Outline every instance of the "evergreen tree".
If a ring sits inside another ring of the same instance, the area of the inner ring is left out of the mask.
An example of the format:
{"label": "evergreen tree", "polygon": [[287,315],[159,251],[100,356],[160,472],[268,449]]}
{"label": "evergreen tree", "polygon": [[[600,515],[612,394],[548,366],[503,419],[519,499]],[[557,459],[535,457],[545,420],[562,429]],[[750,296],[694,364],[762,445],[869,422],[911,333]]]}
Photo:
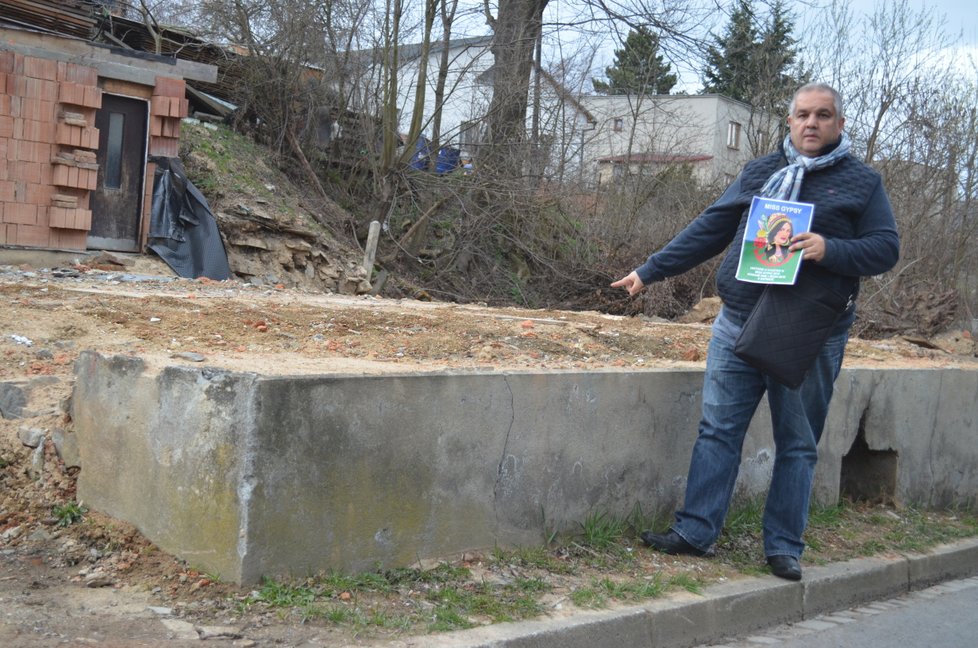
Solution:
{"label": "evergreen tree", "polygon": [[708,47],[706,59],[707,66],[704,70],[704,93],[717,93],[742,101],[749,102],[751,91],[752,63],[755,57],[754,52],[761,38],[756,24],[752,0],[738,0],[738,4],[732,14],[723,36],[714,36],[714,44]]}
{"label": "evergreen tree", "polygon": [[807,80],[807,75],[797,69],[797,40],[792,37],[793,22],[782,0],[777,0],[772,6],[767,21],[762,25],[755,12],[753,0],[738,0],[723,36],[714,36],[714,44],[708,47],[704,71],[704,93],[718,93],[766,110],[779,111],[786,106],[791,94],[796,87]]}
{"label": "evergreen tree", "polygon": [[782,0],[778,0],[771,8],[771,13],[758,50],[758,58],[756,69],[760,83],[759,89],[763,90],[764,84],[780,96],[786,91],[792,94],[796,87],[810,81],[810,75],[798,66],[797,40],[792,35],[794,25]]}
{"label": "evergreen tree", "polygon": [[671,67],[659,52],[659,36],[645,28],[630,31],[622,48],[615,51],[615,64],[605,69],[608,83],[593,78],[592,82],[596,93],[616,95],[668,94],[678,81],[677,75],[670,73]]}

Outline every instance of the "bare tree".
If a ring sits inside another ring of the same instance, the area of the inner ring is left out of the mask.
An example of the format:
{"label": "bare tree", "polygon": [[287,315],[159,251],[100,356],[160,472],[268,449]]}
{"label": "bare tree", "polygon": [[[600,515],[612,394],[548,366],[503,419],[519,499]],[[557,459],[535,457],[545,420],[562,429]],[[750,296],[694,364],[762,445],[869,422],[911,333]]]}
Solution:
{"label": "bare tree", "polygon": [[499,0],[496,16],[492,15],[487,0],[485,6],[487,22],[493,30],[492,52],[495,59],[493,71],[493,93],[487,117],[489,138],[487,150],[480,164],[486,172],[502,178],[520,178],[525,157],[526,124],[530,81],[536,47],[543,25],[543,12],[550,0]]}
{"label": "bare tree", "polygon": [[951,43],[943,29],[943,23],[929,11],[913,11],[904,0],[892,4],[880,3],[870,17],[858,21],[840,4],[833,6],[821,27],[815,30],[806,50],[817,71],[844,94],[848,131],[863,159],[877,167],[883,174],[901,233],[901,261],[892,273],[864,281],[866,297],[856,331],[862,335],[914,330],[929,335],[963,319],[971,319],[978,310],[974,285],[976,261],[971,251],[978,241],[975,225],[975,134],[976,85],[945,55]]}
{"label": "bare tree", "polygon": [[433,156],[437,163],[437,152],[441,149],[442,139],[442,112],[445,98],[447,79],[451,62],[451,50],[449,46],[453,37],[452,31],[458,7],[458,0],[439,0],[439,13],[442,29],[441,50],[434,93],[434,111],[431,117],[431,139]]}

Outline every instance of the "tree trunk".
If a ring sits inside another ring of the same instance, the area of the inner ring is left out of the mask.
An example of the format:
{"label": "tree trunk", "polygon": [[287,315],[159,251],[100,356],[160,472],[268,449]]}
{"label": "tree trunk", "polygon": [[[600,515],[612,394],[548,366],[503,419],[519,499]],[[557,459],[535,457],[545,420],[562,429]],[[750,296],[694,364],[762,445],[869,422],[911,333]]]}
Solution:
{"label": "tree trunk", "polygon": [[497,17],[491,21],[494,31],[492,50],[495,59],[493,71],[493,93],[487,118],[489,136],[487,149],[480,165],[484,172],[502,180],[521,178],[525,157],[526,124],[530,76],[533,64],[535,47],[542,28],[542,14],[549,0],[499,0]]}

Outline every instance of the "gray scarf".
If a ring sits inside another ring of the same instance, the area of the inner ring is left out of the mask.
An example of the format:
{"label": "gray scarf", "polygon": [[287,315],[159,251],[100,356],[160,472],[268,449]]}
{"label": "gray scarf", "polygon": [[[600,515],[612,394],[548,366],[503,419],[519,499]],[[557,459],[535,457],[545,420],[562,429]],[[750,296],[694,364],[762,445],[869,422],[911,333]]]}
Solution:
{"label": "gray scarf", "polygon": [[775,172],[766,182],[760,192],[762,196],[784,200],[796,201],[799,195],[802,181],[806,171],[824,168],[835,164],[849,154],[851,147],[851,141],[844,131],[838,146],[827,154],[814,158],[805,156],[798,152],[790,141],[790,135],[786,136],[783,145],[784,154],[789,164]]}

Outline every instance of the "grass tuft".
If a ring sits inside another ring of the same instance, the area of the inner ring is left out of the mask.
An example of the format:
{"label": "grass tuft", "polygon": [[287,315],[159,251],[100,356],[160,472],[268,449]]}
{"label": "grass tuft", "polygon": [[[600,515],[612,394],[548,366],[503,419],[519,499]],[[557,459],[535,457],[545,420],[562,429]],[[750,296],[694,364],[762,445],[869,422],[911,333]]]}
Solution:
{"label": "grass tuft", "polygon": [[[568,604],[587,609],[605,608],[612,604],[640,602],[680,591],[700,594],[707,585],[723,579],[766,574],[761,536],[763,500],[737,502],[717,543],[717,557],[710,559],[666,556],[639,546],[636,535],[645,528],[654,528],[656,519],[645,516],[638,506],[625,518],[595,511],[579,524],[579,534],[560,540],[556,535],[540,546],[495,551],[429,567],[380,568],[356,574],[328,573],[294,582],[265,579],[260,588],[238,603],[245,607],[262,606],[281,615],[346,628],[359,637],[460,630],[481,625],[535,618],[555,607]],[[802,562],[820,564],[887,552],[921,552],[941,543],[978,535],[978,516],[972,510],[932,511],[910,507],[899,508],[844,502],[831,507],[812,507],[805,539],[808,546]]]}
{"label": "grass tuft", "polygon": [[71,501],[60,505],[55,505],[52,509],[53,516],[57,519],[57,526],[64,527],[80,522],[88,511],[84,505],[78,502]]}

